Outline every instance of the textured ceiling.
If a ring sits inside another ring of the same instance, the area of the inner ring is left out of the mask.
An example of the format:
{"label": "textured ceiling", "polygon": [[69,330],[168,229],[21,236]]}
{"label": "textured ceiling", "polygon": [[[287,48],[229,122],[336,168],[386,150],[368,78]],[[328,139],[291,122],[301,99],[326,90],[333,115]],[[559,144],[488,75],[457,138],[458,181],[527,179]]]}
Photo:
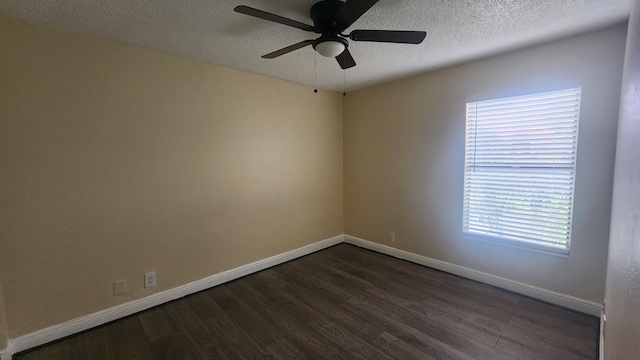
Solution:
{"label": "textured ceiling", "polygon": [[[624,21],[628,16],[631,0],[380,0],[347,31],[355,29],[427,30],[427,39],[420,45],[408,45],[361,42],[351,42],[349,48],[358,65],[343,73],[335,60],[317,56],[317,88],[342,91],[345,77],[348,91],[543,42],[578,34]],[[247,5],[312,25],[308,12],[315,0],[37,0],[0,0],[0,16],[23,19],[32,23],[95,36],[236,69],[314,86],[316,55],[312,48],[308,47],[272,60],[262,59],[262,55],[303,40],[314,38],[314,34],[232,12],[236,5]]]}

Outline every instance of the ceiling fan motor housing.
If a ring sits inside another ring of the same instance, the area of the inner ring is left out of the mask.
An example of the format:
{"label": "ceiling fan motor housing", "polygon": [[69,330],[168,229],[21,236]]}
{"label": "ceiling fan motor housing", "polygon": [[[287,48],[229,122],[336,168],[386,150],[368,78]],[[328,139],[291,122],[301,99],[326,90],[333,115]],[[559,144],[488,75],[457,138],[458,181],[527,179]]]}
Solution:
{"label": "ceiling fan motor housing", "polygon": [[314,31],[324,35],[336,35],[345,29],[340,29],[335,20],[337,14],[339,10],[344,4],[342,1],[336,0],[322,0],[313,5],[310,11],[310,16],[314,23]]}
{"label": "ceiling fan motor housing", "polygon": [[272,59],[303,48],[310,45],[322,56],[335,58],[342,69],[347,69],[357,65],[348,48],[349,40],[356,41],[381,42],[407,44],[420,44],[424,39],[427,33],[423,31],[373,30],[353,30],[348,36],[342,33],[347,29],[373,6],[379,1],[377,0],[320,0],[311,7],[310,16],[314,23],[314,26],[247,6],[241,5],[234,8],[235,12],[296,28],[304,31],[317,33],[321,36],[316,39],[305,40],[262,56],[263,58]]}

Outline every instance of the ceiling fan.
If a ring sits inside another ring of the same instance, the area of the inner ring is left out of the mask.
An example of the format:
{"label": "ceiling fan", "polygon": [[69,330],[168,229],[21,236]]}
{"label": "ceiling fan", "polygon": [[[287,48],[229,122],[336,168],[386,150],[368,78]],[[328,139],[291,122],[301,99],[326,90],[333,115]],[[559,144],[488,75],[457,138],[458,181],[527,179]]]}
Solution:
{"label": "ceiling fan", "polygon": [[272,59],[310,45],[321,55],[327,57],[335,57],[342,69],[350,68],[356,65],[355,61],[348,49],[349,44],[348,40],[357,41],[379,42],[413,44],[420,44],[426,36],[426,32],[420,31],[372,30],[355,30],[346,35],[342,33],[375,4],[379,0],[348,0],[344,2],[339,0],[321,0],[313,5],[310,11],[310,16],[313,21],[313,26],[277,15],[246,6],[237,6],[234,11],[243,14],[297,28],[306,31],[320,34],[319,38],[300,42],[262,56],[262,58]]}

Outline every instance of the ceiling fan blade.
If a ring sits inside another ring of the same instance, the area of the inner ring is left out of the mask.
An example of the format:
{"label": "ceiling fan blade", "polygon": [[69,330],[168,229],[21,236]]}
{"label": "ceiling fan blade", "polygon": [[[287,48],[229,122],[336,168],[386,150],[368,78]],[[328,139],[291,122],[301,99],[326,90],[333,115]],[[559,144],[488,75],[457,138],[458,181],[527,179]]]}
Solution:
{"label": "ceiling fan blade", "polygon": [[356,63],[348,49],[345,49],[340,55],[336,56],[336,60],[337,60],[342,69],[347,69],[356,66]]}
{"label": "ceiling fan blade", "polygon": [[306,40],[284,48],[273,52],[262,56],[262,58],[271,59],[275,58],[288,53],[299,49],[312,44],[315,40]]}
{"label": "ceiling fan blade", "polygon": [[274,22],[286,25],[300,29],[306,31],[314,31],[314,27],[310,25],[290,19],[277,15],[253,8],[246,6],[241,5],[234,8],[234,11],[243,14]]}
{"label": "ceiling fan blade", "polygon": [[337,14],[335,20],[338,27],[340,31],[347,29],[350,26],[374,5],[376,4],[378,0],[347,0],[341,7]]}
{"label": "ceiling fan blade", "polygon": [[356,41],[383,42],[413,44],[419,44],[426,38],[426,31],[403,31],[381,30],[355,30],[349,34],[349,39]]}

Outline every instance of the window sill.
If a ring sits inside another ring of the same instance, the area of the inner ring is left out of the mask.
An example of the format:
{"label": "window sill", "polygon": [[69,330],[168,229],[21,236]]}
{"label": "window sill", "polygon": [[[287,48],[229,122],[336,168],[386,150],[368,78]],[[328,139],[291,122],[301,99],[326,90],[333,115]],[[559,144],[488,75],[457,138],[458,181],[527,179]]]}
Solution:
{"label": "window sill", "polygon": [[472,241],[481,241],[513,247],[554,255],[565,257],[569,257],[569,249],[561,246],[554,246],[538,243],[504,239],[488,236],[478,234],[464,233],[463,231],[463,238]]}

